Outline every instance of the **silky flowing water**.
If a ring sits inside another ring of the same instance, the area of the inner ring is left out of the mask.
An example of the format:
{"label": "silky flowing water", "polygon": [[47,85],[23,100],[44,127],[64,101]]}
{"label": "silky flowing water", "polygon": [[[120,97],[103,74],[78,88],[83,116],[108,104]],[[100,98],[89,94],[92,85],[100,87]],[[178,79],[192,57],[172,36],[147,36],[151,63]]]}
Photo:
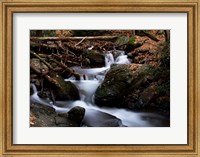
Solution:
{"label": "silky flowing water", "polygon": [[54,108],[59,113],[63,113],[67,112],[75,106],[79,106],[85,108],[86,112],[83,121],[83,126],[87,126],[100,127],[105,121],[105,119],[110,118],[113,120],[109,123],[115,123],[114,119],[116,118],[122,120],[120,126],[135,127],[157,127],[164,126],[167,120],[164,116],[153,113],[141,112],[135,112],[131,110],[118,108],[100,107],[96,106],[94,102],[94,94],[99,85],[101,84],[104,79],[106,72],[110,69],[110,65],[114,63],[117,64],[127,64],[131,63],[123,51],[118,51],[118,57],[114,58],[112,53],[108,52],[105,56],[105,67],[99,68],[93,68],[83,69],[80,67],[73,67],[74,70],[82,76],[81,80],[75,80],[72,78],[66,79],[66,81],[70,81],[75,84],[79,91],[82,100],[72,101],[56,101],[55,105],[51,100],[40,98],[37,93],[38,93],[36,88],[32,83],[32,87],[35,93],[31,97],[31,101],[44,105],[50,106]]}

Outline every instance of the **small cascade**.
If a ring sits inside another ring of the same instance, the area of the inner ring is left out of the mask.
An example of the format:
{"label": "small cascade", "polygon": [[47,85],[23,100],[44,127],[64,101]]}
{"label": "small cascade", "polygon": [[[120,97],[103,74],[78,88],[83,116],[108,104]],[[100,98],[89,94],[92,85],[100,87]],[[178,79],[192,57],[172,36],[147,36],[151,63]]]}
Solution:
{"label": "small cascade", "polygon": [[73,67],[73,70],[80,74],[82,76],[81,79],[84,80],[84,79],[87,80],[103,80],[106,72],[108,71],[110,67],[94,68],[85,68],[77,67]]}
{"label": "small cascade", "polygon": [[104,77],[106,73],[110,68],[111,65],[114,64],[129,64],[132,62],[128,58],[124,51],[116,50],[112,50],[114,51],[108,51],[105,55],[105,67],[97,68],[82,68],[78,66],[74,67],[73,66],[73,70],[80,74],[82,76],[81,79],[82,80],[96,80],[103,81]]}
{"label": "small cascade", "polygon": [[51,107],[53,107],[52,103],[54,103],[50,100],[41,98],[38,96],[38,92],[36,86],[33,84],[32,83],[30,87],[32,88],[34,93],[31,95],[31,100],[30,98],[31,102],[35,102],[36,103],[45,105]]}
{"label": "small cascade", "polygon": [[97,80],[81,80],[79,81],[75,80],[71,80],[72,84],[73,82],[79,90],[80,96],[81,96],[81,100],[84,101],[88,102],[93,103],[93,95],[100,84],[101,82]]}
{"label": "small cascade", "polygon": [[113,55],[110,51],[106,53],[105,56],[105,67],[111,67],[109,66],[115,62],[114,59]]}
{"label": "small cascade", "polygon": [[128,56],[126,55],[120,55],[122,56],[118,56],[115,61],[115,64],[130,64],[131,62],[128,58]]}
{"label": "small cascade", "polygon": [[75,84],[79,91],[82,100],[74,101],[56,101],[55,105],[51,100],[47,100],[39,97],[38,92],[34,84],[30,85],[35,93],[31,96],[31,101],[44,105],[50,106],[54,108],[58,112],[64,113],[69,111],[72,107],[79,106],[85,108],[86,112],[85,111],[85,116],[83,120],[84,126],[92,126],[96,127],[100,126],[104,126],[104,122],[106,121],[106,118],[113,119],[112,123],[118,119],[120,119],[122,123],[120,126],[137,127],[144,127],[161,126],[164,118],[159,115],[151,113],[134,112],[130,110],[126,109],[113,108],[103,107],[99,107],[95,105],[93,100],[93,96],[96,90],[103,80],[107,71],[109,70],[112,64],[129,64],[130,61],[124,53],[123,51],[119,51],[115,50],[116,51],[109,51],[105,56],[105,67],[99,68],[91,68],[83,69],[80,67],[73,67],[73,71],[74,70],[81,75],[85,75],[88,80],[81,79],[80,81],[71,79],[71,78],[66,79],[66,81],[70,81]]}

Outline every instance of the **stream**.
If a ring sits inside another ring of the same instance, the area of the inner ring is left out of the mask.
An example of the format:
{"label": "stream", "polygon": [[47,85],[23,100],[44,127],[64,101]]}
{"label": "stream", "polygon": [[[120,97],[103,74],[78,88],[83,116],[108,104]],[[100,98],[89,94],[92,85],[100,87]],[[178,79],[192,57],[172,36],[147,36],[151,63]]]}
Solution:
{"label": "stream", "polygon": [[[73,101],[56,101],[55,105],[51,100],[43,99],[38,96],[38,92],[34,84],[31,85],[33,89],[34,93],[31,97],[31,101],[37,103],[53,107],[58,113],[66,113],[75,106],[79,106],[85,108],[85,115],[83,121],[83,127],[104,127],[108,126],[135,127],[160,127],[167,126],[166,122],[168,119],[161,115],[153,113],[145,112],[135,112],[131,110],[118,108],[100,107],[96,106],[94,102],[94,94],[99,85],[100,85],[104,79],[106,73],[110,68],[111,64],[130,64],[131,62],[124,53],[125,52],[116,50],[113,52],[109,51],[105,56],[105,67],[99,68],[93,68],[83,69],[80,67],[73,67],[73,71],[74,70],[82,76],[79,81],[72,77],[64,80],[67,81],[71,81],[78,88],[81,100]],[[118,55],[113,55],[115,53]]]}

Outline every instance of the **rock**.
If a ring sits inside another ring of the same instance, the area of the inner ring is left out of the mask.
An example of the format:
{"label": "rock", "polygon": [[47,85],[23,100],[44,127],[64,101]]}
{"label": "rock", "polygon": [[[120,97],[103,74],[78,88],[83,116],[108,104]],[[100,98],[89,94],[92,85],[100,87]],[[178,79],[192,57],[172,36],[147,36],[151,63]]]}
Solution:
{"label": "rock", "polygon": [[[78,100],[80,99],[79,92],[75,85],[69,81],[64,81],[64,79],[59,75],[52,70],[49,70],[47,66],[38,59],[33,58],[32,60],[31,58],[31,64],[30,62],[31,69],[34,69],[38,74],[42,74],[44,77],[53,87],[52,90],[53,88],[54,95],[56,100]],[[42,96],[42,93],[41,94]]]}
{"label": "rock", "polygon": [[56,116],[56,122],[58,126],[62,126],[75,127],[79,127],[82,123],[82,121],[85,115],[85,109],[83,107],[77,106],[75,107],[73,107],[69,112],[65,113],[59,113],[57,118]]}
{"label": "rock", "polygon": [[80,99],[79,92],[77,88],[72,82],[68,81],[64,81],[64,79],[62,77],[55,73],[51,71],[47,74],[48,80],[49,81],[50,81],[53,86],[54,92],[54,93],[56,100],[78,100]]}
{"label": "rock", "polygon": [[[80,99],[79,92],[75,85],[69,81],[66,81],[59,75],[52,70],[49,70],[47,66],[38,59],[33,58],[32,60],[31,58],[31,64],[30,62],[31,68],[39,74],[43,75],[44,77],[52,87],[53,92],[56,99],[57,100],[78,100]],[[41,94],[42,96],[42,93]]]}
{"label": "rock", "polygon": [[155,83],[153,83],[150,85],[145,89],[144,90],[141,94],[139,100],[141,106],[145,106],[149,104],[148,103],[157,95],[157,88]]}
{"label": "rock", "polygon": [[70,126],[70,122],[69,124],[68,121],[66,117],[63,117],[59,115],[55,117],[55,122],[57,126],[67,127]]}
{"label": "rock", "polygon": [[161,114],[165,115],[170,116],[170,96],[164,95],[166,96],[162,96],[158,97],[155,101],[155,105],[154,108],[158,108],[157,109]]}
{"label": "rock", "polygon": [[[143,107],[147,107],[149,108],[153,106],[151,105],[155,103],[150,103],[155,99],[156,99],[158,94],[157,89],[157,85],[154,81],[154,83],[152,83],[148,86],[142,91],[140,93],[136,94],[137,96],[137,101],[133,103],[131,103],[131,106],[129,103],[129,108],[136,110],[140,110],[145,108]],[[132,99],[134,99],[133,94],[132,95]]]}
{"label": "rock", "polygon": [[89,50],[85,50],[83,55],[86,61],[82,63],[84,64],[84,63],[86,64],[82,66],[84,66],[89,67],[87,66],[92,67],[101,67],[105,66],[105,58],[103,54],[104,53],[97,52],[99,51]]}
{"label": "rock", "polygon": [[119,118],[116,117],[107,113],[93,109],[87,109],[86,114],[83,120],[83,124],[88,127],[120,127],[124,126]]}
{"label": "rock", "polygon": [[114,50],[113,49],[112,54],[115,60],[116,59],[118,59],[116,58],[124,54],[124,51],[120,50]]}
{"label": "rock", "polygon": [[57,88],[56,93],[57,91],[56,96],[57,94],[57,100],[78,100],[80,99],[79,92],[77,88],[74,84],[69,81],[66,81],[63,86],[60,87],[62,88]]}
{"label": "rock", "polygon": [[38,59],[36,58],[32,58],[30,61],[30,65],[32,68],[33,69],[39,74],[45,74],[49,72],[49,68],[42,62]]}
{"label": "rock", "polygon": [[81,125],[76,122],[67,118],[68,117],[62,117],[62,115],[58,115],[60,116],[56,116],[55,119],[56,125],[59,127],[81,127],[79,126]]}
{"label": "rock", "polygon": [[84,117],[85,113],[85,109],[82,107],[77,106],[73,108],[68,112],[68,118],[78,123],[78,124],[82,124],[81,123]]}
{"label": "rock", "polygon": [[56,125],[55,121],[56,113],[54,108],[48,106],[37,104],[31,104],[30,110],[31,112],[30,119],[31,117],[30,121],[31,119],[30,123],[33,122],[32,119],[34,116],[34,123],[31,124],[31,126],[36,127],[55,127]]}
{"label": "rock", "polygon": [[73,108],[67,113],[57,114],[54,108],[47,106],[34,103],[31,104],[30,124],[31,127],[80,127],[82,121],[85,113],[85,109],[81,107],[77,106]]}
{"label": "rock", "polygon": [[95,101],[96,105],[101,106],[110,106],[121,107],[122,102],[124,101],[124,97],[129,93],[135,88],[139,87],[141,83],[145,82],[145,74],[144,67],[140,64],[128,64],[130,65],[125,64],[121,64],[119,65],[112,65],[111,68],[106,75],[104,80],[102,84],[98,87],[95,93]]}

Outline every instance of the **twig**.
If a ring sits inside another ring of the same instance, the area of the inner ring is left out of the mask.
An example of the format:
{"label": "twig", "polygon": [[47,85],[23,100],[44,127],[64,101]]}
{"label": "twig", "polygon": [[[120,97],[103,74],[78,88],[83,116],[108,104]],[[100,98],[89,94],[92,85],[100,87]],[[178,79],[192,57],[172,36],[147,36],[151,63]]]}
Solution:
{"label": "twig", "polygon": [[84,37],[81,41],[76,44],[75,43],[75,48],[77,46],[87,38],[88,37]]}

